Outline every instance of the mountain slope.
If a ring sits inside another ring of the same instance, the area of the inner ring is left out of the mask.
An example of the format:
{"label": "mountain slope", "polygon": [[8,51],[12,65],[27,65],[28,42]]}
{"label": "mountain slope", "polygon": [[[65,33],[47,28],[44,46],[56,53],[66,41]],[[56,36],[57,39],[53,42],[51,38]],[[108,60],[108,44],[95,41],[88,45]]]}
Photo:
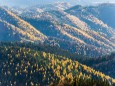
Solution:
{"label": "mountain slope", "polygon": [[[106,34],[106,36],[110,37],[115,34],[114,33],[113,31],[115,31],[107,24],[98,17],[96,16],[98,15],[102,15],[100,14],[99,14],[97,10],[96,9],[94,10],[93,11],[97,13],[94,13],[93,14],[92,9],[96,7],[91,7],[93,6],[89,7],[91,6],[87,7],[79,6],[75,6],[71,8],[66,10],[66,12],[70,13],[72,15],[79,17],[79,19],[80,19],[86,23],[87,23],[89,27],[93,30],[102,34]],[[103,16],[105,16],[104,13]]]}
{"label": "mountain slope", "polygon": [[[107,81],[105,82],[107,86],[111,86],[114,81],[114,79],[113,79],[108,76],[107,76],[100,72],[96,71],[93,69],[84,65],[83,65],[76,61],[73,61],[64,57],[48,53],[32,50],[33,49],[22,47],[18,47],[8,46],[8,43],[7,46],[0,46],[0,69],[1,67],[0,73],[1,75],[0,80],[0,84],[3,85],[9,85],[11,84],[15,86],[36,85],[48,85],[52,83],[63,82],[66,77],[67,79],[71,81],[68,82],[72,83],[71,82],[74,78],[76,75],[76,79],[80,79],[79,82],[80,80],[79,84],[81,83],[81,79],[85,80],[88,79],[89,81],[93,78],[94,80],[98,80]],[[93,84],[95,83],[91,82],[89,82]],[[80,86],[82,86],[81,84]]]}
{"label": "mountain slope", "polygon": [[87,11],[91,13],[101,20],[106,24],[111,27],[115,29],[114,20],[115,22],[115,4],[113,3],[104,3],[97,6],[95,6],[89,7],[91,6],[87,7],[86,6]]}
{"label": "mountain slope", "polygon": [[87,58],[79,60],[80,62],[94,68],[95,69],[100,71],[106,74],[106,75],[110,75],[111,77],[115,78],[115,53],[112,53],[112,54],[101,57],[97,58],[91,58],[87,59],[89,58],[85,59]]}
{"label": "mountain slope", "polygon": [[[63,11],[64,10],[50,10],[35,14],[34,15],[34,11],[32,15],[26,16],[26,13],[20,15],[22,18],[23,19],[31,24],[36,28],[42,32],[44,34],[50,38],[54,39],[52,40],[58,40],[54,43],[61,47],[70,51],[75,52],[82,54],[91,56],[95,56],[97,54],[93,55],[89,55],[88,51],[89,52],[94,52],[103,54],[113,50],[115,46],[115,44],[110,40],[113,36],[114,31],[113,33],[112,29],[107,26],[108,27],[103,26],[106,24],[104,24],[98,27],[105,29],[105,32],[101,31],[96,31],[98,30],[91,29],[87,22],[85,22],[82,20],[77,16],[75,16]],[[68,45],[70,45],[73,44],[73,47],[68,46],[66,44],[65,48],[63,47],[65,46],[61,44],[65,41],[66,43],[70,43],[68,41],[71,41],[71,44]],[[99,22],[93,22],[95,24]],[[110,35],[111,33],[112,37],[108,35]],[[93,50],[91,50],[92,48],[90,47],[93,47]],[[69,49],[67,49],[67,47],[69,47]],[[97,29],[99,28],[97,27],[96,27]],[[71,47],[72,50],[70,50]],[[59,41],[61,42],[56,42]],[[82,48],[83,50],[80,49]],[[99,55],[98,53],[97,55]]]}
{"label": "mountain slope", "polygon": [[[11,13],[11,12],[0,7],[0,21],[2,22],[1,27],[1,31],[4,32],[4,33],[0,34],[2,38],[3,37],[5,36],[4,35],[7,35],[15,33],[21,34],[20,33],[26,37],[24,38],[22,37],[24,36],[19,36],[17,35],[20,42],[21,40],[22,38],[23,40],[21,41],[26,41],[27,40],[38,42],[36,41],[41,41],[41,42],[45,40],[46,38],[46,36],[41,33],[33,27],[33,26],[21,19],[13,13]],[[7,32],[8,28],[10,28],[10,32],[7,34],[5,34],[5,33],[4,28]],[[7,42],[7,39],[4,38],[6,40]],[[14,41],[18,41],[19,40],[16,40]],[[12,36],[15,38],[13,35]],[[0,40],[3,41],[5,40]],[[16,29],[16,33],[15,31]],[[10,40],[9,38],[8,41],[9,40]]]}
{"label": "mountain slope", "polygon": [[[94,57],[106,54],[111,52],[115,50],[115,40],[114,42],[115,36],[115,30],[96,17],[93,13],[88,10],[88,7],[84,7],[80,6],[75,6],[69,9],[63,10],[57,8],[57,4],[56,6],[52,5],[48,5],[46,6],[42,6],[44,7],[37,6],[25,9],[21,9],[22,11],[17,16],[9,11],[3,9],[3,11],[1,8],[1,20],[3,20],[16,27],[19,28],[30,35],[29,38],[34,38],[34,40],[30,39],[27,39],[28,41],[37,42],[38,40],[50,45],[57,46],[69,51],[79,54],[86,55]],[[89,7],[89,8],[93,8],[91,7]],[[21,19],[19,18],[20,16],[21,18]],[[54,7],[55,9],[52,8]]]}

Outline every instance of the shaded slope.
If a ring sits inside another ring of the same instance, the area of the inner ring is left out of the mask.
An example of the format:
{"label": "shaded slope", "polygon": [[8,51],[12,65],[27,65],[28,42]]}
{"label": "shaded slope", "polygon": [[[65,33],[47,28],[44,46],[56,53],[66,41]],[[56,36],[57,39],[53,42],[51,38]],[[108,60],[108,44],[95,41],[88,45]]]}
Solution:
{"label": "shaded slope", "polygon": [[104,3],[97,6],[95,6],[89,7],[91,6],[87,7],[86,6],[87,11],[91,13],[104,22],[104,23],[113,28],[115,28],[114,22],[115,20],[115,4],[113,3]]}
{"label": "shaded slope", "polygon": [[92,58],[88,59],[87,57],[87,59],[83,59],[79,60],[80,62],[94,68],[95,69],[100,71],[106,74],[106,75],[110,75],[111,77],[115,78],[115,53],[112,53],[112,54],[101,57],[97,58]]}

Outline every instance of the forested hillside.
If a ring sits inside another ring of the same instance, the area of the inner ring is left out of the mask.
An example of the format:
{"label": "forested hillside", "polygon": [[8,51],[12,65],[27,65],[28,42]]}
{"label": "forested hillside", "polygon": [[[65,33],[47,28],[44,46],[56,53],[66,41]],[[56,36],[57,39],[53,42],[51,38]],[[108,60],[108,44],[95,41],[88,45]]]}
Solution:
{"label": "forested hillside", "polygon": [[23,86],[28,85],[32,86],[37,85],[43,86],[44,85],[51,85],[55,84],[56,86],[60,86],[60,84],[63,84],[65,86],[70,84],[70,86],[74,85],[75,84],[80,86],[84,85],[85,86],[89,86],[89,84],[93,86],[93,85],[100,86],[110,86],[114,83],[114,79],[113,79],[110,77],[103,74],[102,72],[96,71],[93,69],[85,65],[81,64],[77,61],[73,61],[70,59],[58,55],[47,53],[42,51],[38,51],[30,48],[15,46],[11,46],[11,44],[3,44],[3,42],[1,47],[0,45],[0,69],[1,67],[0,73],[1,77],[0,78],[0,84],[4,86],[4,85]]}
{"label": "forested hillside", "polygon": [[8,42],[7,41],[11,42],[15,41],[30,42],[43,42],[47,37],[37,30],[31,25],[27,22],[26,22],[22,19],[17,16],[13,13],[1,7],[0,8],[0,41],[4,41]]}
{"label": "forested hillside", "polygon": [[110,53],[112,54],[108,55],[96,58],[86,58],[79,60],[80,62],[87,65],[88,66],[93,67],[93,68],[102,72],[106,74],[106,75],[110,75],[111,77],[115,78],[115,53]]}

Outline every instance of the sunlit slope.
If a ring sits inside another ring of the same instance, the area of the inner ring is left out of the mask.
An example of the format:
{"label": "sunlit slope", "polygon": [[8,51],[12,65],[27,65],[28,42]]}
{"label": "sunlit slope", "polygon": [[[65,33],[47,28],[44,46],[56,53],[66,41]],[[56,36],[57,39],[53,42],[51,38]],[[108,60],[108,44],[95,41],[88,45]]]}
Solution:
{"label": "sunlit slope", "polygon": [[[31,24],[40,31],[47,36],[48,36],[49,39],[52,39],[54,43],[62,48],[70,51],[79,53],[84,55],[95,56],[95,55],[89,55],[89,53],[87,52],[93,52],[92,53],[97,52],[99,53],[97,55],[104,54],[108,53],[114,50],[115,48],[115,44],[113,40],[112,40],[114,37],[114,30],[106,24],[104,23],[100,20],[94,16],[90,13],[86,11],[81,12],[83,11],[81,10],[85,8],[80,8],[79,10],[79,6],[74,6],[76,7],[73,7],[64,11],[65,10],[56,9],[44,10],[44,9],[37,7],[31,8],[34,10],[26,10],[25,8],[25,12],[22,12],[22,13],[18,15],[22,17],[22,19],[23,19]],[[40,12],[37,11],[42,9],[44,11]],[[74,45],[72,46],[67,46],[67,44],[70,45]],[[28,12],[31,12],[31,14],[28,14]],[[65,41],[65,45],[63,44]],[[93,23],[90,23],[91,21]],[[84,20],[86,19],[87,21]],[[37,8],[38,10],[36,10]],[[89,20],[90,22],[88,22]],[[44,7],[45,9],[45,6]]]}
{"label": "sunlit slope", "polygon": [[[105,15],[106,16],[107,15],[109,17],[108,15],[106,14],[102,14],[101,15],[101,10],[100,12],[99,8],[104,7],[103,4],[99,6],[91,6],[87,7],[79,6],[75,6],[71,8],[66,10],[66,12],[71,14],[72,15],[77,16],[75,17],[79,17],[79,19],[85,22],[90,28],[90,29],[95,31],[99,33],[107,38],[110,37],[110,38],[114,36],[115,35],[114,31],[115,33],[115,31],[109,24],[105,22],[106,20],[108,21],[108,19],[110,18],[106,19],[105,20],[104,22],[101,18],[98,17],[101,16],[105,17],[106,18]],[[108,10],[109,11],[107,8],[106,11]],[[112,7],[111,5],[110,7]],[[105,6],[106,8],[106,5]],[[113,12],[112,13],[113,15]]]}
{"label": "sunlit slope", "polygon": [[[23,41],[27,41],[26,40],[38,42],[39,41],[43,42],[46,38],[46,36],[41,33],[33,27],[33,26],[21,19],[13,13],[11,13],[11,12],[0,7],[0,20],[2,23],[0,28],[2,32],[3,31],[4,32],[5,29],[7,33],[7,30],[6,29],[10,28],[11,33],[8,33],[7,35],[15,33],[13,34],[17,33],[20,34],[20,33],[28,37],[23,38],[21,35],[19,39],[23,39]],[[1,37],[4,37],[5,34],[3,33],[1,35],[0,33]],[[6,40],[7,42],[7,39],[4,38]],[[14,28],[15,30],[13,30]],[[14,31],[16,30],[16,32]],[[9,38],[8,41],[9,40],[10,40]],[[1,41],[3,41],[2,39]],[[19,38],[19,35],[18,36]]]}
{"label": "sunlit slope", "polygon": [[[16,27],[20,29],[28,35],[27,37],[23,37],[19,38],[24,40],[23,41],[37,42],[40,41],[46,43],[44,44],[49,44],[55,46],[57,46],[66,50],[79,54],[96,57],[97,56],[103,55],[115,50],[115,41],[114,43],[115,35],[115,30],[108,25],[96,16],[94,14],[92,11],[88,11],[94,7],[89,7],[75,6],[65,10],[59,9],[56,6],[52,5],[49,5],[41,7],[39,6],[35,6],[25,9],[19,9],[19,13],[17,13],[18,11],[18,9],[13,8],[13,10],[10,7],[7,11],[1,8],[1,13],[0,17],[2,22],[5,22]],[[53,6],[56,9],[52,9]],[[10,11],[13,11],[13,12],[12,14]],[[15,13],[14,11],[14,10],[17,11]],[[8,11],[9,9],[11,10],[9,11]],[[28,39],[25,38],[29,37],[28,38]]]}
{"label": "sunlit slope", "polygon": [[[44,85],[48,85],[52,83],[56,83],[60,81],[60,83],[64,81],[65,78],[70,79],[70,83],[76,76],[77,79],[82,78],[91,80],[90,79],[92,78],[98,80],[103,80],[101,81],[107,80],[111,85],[114,80],[115,79],[113,79],[108,76],[107,76],[100,72],[96,71],[93,69],[84,65],[80,64],[79,62],[70,60],[65,57],[60,56],[48,53],[36,51],[29,48],[22,47],[24,48],[8,46],[6,47],[1,46],[0,49],[0,69],[1,67],[0,73],[1,75],[0,80],[0,84],[3,85],[11,85],[11,84],[15,86],[16,85],[20,86],[31,85],[40,85],[40,86]],[[112,82],[111,81],[112,79]]]}
{"label": "sunlit slope", "polygon": [[[58,16],[62,16],[58,18],[57,19],[56,14],[54,17],[54,14],[44,13],[42,13],[37,16],[40,16],[35,18],[33,17],[30,18],[26,17],[23,19],[27,21],[30,23],[36,28],[44,34],[50,38],[52,38],[62,41],[66,41],[70,42],[71,40],[71,45],[72,43],[74,47],[78,47],[80,50],[82,45],[83,46],[87,48],[87,52],[92,47],[94,47],[94,51],[98,51],[99,49],[100,53],[103,53],[113,50],[115,46],[115,44],[108,39],[110,38],[106,38],[106,36],[105,35],[101,35],[101,34],[95,31],[90,29],[87,24],[76,17],[68,14],[65,15],[68,16],[68,18],[67,17],[66,18],[64,14],[62,15],[58,13],[57,12]],[[61,43],[57,42],[59,46],[60,45],[61,47]],[[77,52],[77,50],[80,51],[77,48],[76,51],[72,50],[72,51]],[[86,48],[85,50],[82,46],[82,50],[83,48],[85,52],[86,50]],[[69,21],[74,21],[70,23]],[[71,46],[67,46],[70,47],[71,49]],[[69,17],[71,19],[68,19]],[[89,55],[87,53],[85,54]],[[82,54],[84,54],[83,52]],[[74,45],[75,44],[77,45]],[[102,51],[104,52],[101,52]]]}

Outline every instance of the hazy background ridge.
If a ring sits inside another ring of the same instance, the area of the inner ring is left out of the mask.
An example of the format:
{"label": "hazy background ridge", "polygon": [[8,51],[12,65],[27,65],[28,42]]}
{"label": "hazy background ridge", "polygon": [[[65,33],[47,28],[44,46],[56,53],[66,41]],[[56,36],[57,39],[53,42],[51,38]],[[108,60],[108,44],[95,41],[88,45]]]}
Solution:
{"label": "hazy background ridge", "polygon": [[113,0],[0,0],[0,5],[4,5],[13,6],[18,6],[25,7],[39,4],[46,4],[60,2],[65,2],[69,3],[73,5],[79,4],[83,5],[87,5],[99,3],[109,3],[107,2],[112,3],[114,3],[115,1]]}

